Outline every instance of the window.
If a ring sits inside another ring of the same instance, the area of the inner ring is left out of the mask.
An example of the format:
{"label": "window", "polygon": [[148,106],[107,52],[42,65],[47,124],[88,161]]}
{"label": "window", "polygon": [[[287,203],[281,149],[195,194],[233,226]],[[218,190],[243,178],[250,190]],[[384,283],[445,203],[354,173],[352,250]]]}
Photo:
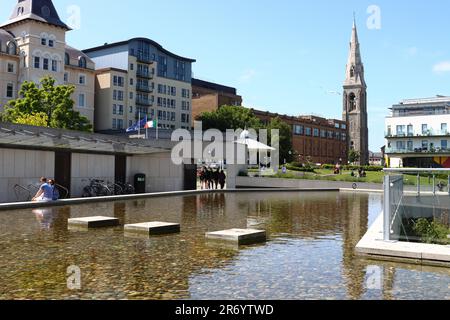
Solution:
{"label": "window", "polygon": [[447,123],[442,123],[441,126],[441,134],[446,135],[444,134],[448,134],[448,127]]}
{"label": "window", "polygon": [[10,73],[14,73],[14,64],[12,63],[8,63],[7,66],[7,72]]}
{"label": "window", "polygon": [[311,128],[307,127],[305,130],[306,137],[307,136],[311,136],[312,130],[311,132]]}
{"label": "window", "polygon": [[414,129],[413,125],[408,125],[407,130],[407,135],[410,136],[414,136]]}
{"label": "window", "polygon": [[43,61],[43,69],[45,70],[49,70],[49,60],[48,58],[44,58]]}
{"label": "window", "polygon": [[425,141],[422,141],[422,149],[426,151],[428,150],[428,147],[429,145],[427,140],[423,140]]}
{"label": "window", "polygon": [[187,121],[187,117],[186,116],[188,115],[184,114],[181,114],[181,122],[186,123]]}
{"label": "window", "polygon": [[315,137],[319,137],[320,134],[319,129],[315,128],[313,130],[313,136]]}
{"label": "window", "polygon": [[53,72],[57,72],[57,61],[56,60],[52,60],[52,70]]}
{"label": "window", "polygon": [[117,114],[117,105],[115,104],[113,104],[113,112],[112,110],[114,116],[115,115]]}
{"label": "window", "polygon": [[300,125],[295,125],[294,128],[294,134],[297,135],[303,135],[304,133],[304,127]]}
{"label": "window", "polygon": [[389,125],[387,128],[387,136],[390,137],[392,136],[392,126]]}
{"label": "window", "polygon": [[119,105],[119,109],[118,112],[119,110],[119,115],[123,115],[124,113],[124,106],[123,105]]}
{"label": "window", "polygon": [[117,129],[117,119],[113,118],[112,121],[112,127],[113,129]]}
{"label": "window", "polygon": [[68,53],[65,53],[65,65],[70,65],[70,57]]}
{"label": "window", "polygon": [[414,147],[413,146],[413,141],[408,141],[407,144],[407,150],[409,151],[413,151]]}
{"label": "window", "polygon": [[397,141],[397,150],[401,151],[406,149],[406,146],[404,141]]}
{"label": "window", "polygon": [[48,46],[50,47],[54,47],[54,40],[48,40]]}
{"label": "window", "polygon": [[129,106],[129,113],[133,113],[133,107],[131,106]]}
{"label": "window", "polygon": [[113,90],[113,100],[117,100],[117,90]]}
{"label": "window", "polygon": [[341,126],[341,130],[342,129],[346,130],[347,129],[347,125],[346,124],[342,124]]}
{"label": "window", "polygon": [[15,43],[11,42],[8,45],[8,54],[11,55],[16,55],[17,53],[17,47]]}
{"label": "window", "polygon": [[66,71],[66,73],[64,73],[64,81],[66,84],[69,80],[69,75]]}
{"label": "window", "polygon": [[86,76],[84,75],[79,75],[79,84],[81,85],[85,85],[86,83]]}
{"label": "window", "polygon": [[117,100],[122,101],[124,101],[124,92],[122,91],[117,91]]}
{"label": "window", "polygon": [[79,60],[78,66],[81,68],[87,68],[87,61],[85,57],[80,57]]}
{"label": "window", "polygon": [[134,84],[134,79],[132,78],[130,78],[130,86],[133,86]]}
{"label": "window", "polygon": [[321,132],[321,138],[327,138],[327,131],[322,129]]}
{"label": "window", "polygon": [[441,143],[441,148],[444,150],[448,149],[448,141],[446,140],[442,140]]}
{"label": "window", "polygon": [[47,39],[45,38],[41,38],[41,45],[46,46],[47,44]]}
{"label": "window", "polygon": [[405,132],[406,126],[402,125],[398,125],[396,128],[396,132],[397,136],[405,136]]}
{"label": "window", "polygon": [[124,124],[122,119],[118,119],[117,122],[117,129],[120,130],[124,128]]}
{"label": "window", "polygon": [[8,83],[7,85],[6,96],[8,98],[13,98],[14,88],[13,84],[12,83]]}
{"label": "window", "polygon": [[422,134],[424,135],[428,135],[429,131],[428,133],[428,125],[426,124],[422,124]]}
{"label": "window", "polygon": [[129,99],[132,100],[134,96],[134,94],[135,93],[131,92],[129,94]]}
{"label": "window", "polygon": [[130,65],[130,70],[133,71],[134,69],[134,65],[132,62]]}
{"label": "window", "polygon": [[34,67],[35,69],[39,69],[40,67],[40,57],[35,57],[34,60]]}
{"label": "window", "polygon": [[79,96],[78,103],[79,107],[85,107],[85,95],[83,94],[79,94]]}

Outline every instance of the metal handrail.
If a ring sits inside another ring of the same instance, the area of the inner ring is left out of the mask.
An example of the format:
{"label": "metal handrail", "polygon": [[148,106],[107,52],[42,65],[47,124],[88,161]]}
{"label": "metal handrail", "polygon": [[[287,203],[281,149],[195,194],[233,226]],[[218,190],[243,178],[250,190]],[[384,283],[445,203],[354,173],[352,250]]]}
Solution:
{"label": "metal handrail", "polygon": [[20,189],[26,191],[28,193],[28,197],[27,197],[26,201],[30,201],[32,196],[30,190],[23,186],[18,184],[16,184],[13,188],[16,196],[16,200],[19,201],[23,200],[19,198],[19,193],[18,189]]}

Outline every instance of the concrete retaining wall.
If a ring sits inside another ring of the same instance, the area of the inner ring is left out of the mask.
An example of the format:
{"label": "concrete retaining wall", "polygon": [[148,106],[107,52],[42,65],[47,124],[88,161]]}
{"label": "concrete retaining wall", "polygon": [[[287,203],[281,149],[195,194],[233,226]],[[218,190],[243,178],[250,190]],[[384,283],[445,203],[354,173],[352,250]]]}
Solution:
{"label": "concrete retaining wall", "polygon": [[[284,179],[252,177],[237,177],[236,186],[238,188],[287,188],[310,189],[329,189],[352,188],[353,184],[348,182],[328,181],[307,180],[293,179]],[[382,184],[357,183],[357,189],[374,190],[382,190]]]}
{"label": "concrete retaining wall", "polygon": [[0,149],[0,203],[17,201],[17,200],[14,190],[14,186],[17,184],[25,186],[39,184],[39,178],[43,176],[54,177],[55,158],[53,152],[4,149]]}

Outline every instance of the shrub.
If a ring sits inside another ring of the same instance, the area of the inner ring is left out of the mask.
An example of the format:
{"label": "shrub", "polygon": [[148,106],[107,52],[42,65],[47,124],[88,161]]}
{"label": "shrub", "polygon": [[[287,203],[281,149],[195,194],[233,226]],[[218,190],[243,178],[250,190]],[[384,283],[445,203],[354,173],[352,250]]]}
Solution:
{"label": "shrub", "polygon": [[446,244],[449,242],[447,236],[449,235],[450,231],[447,227],[440,223],[433,220],[431,223],[428,219],[420,218],[415,224],[413,228],[416,233],[422,238],[422,242],[429,243]]}

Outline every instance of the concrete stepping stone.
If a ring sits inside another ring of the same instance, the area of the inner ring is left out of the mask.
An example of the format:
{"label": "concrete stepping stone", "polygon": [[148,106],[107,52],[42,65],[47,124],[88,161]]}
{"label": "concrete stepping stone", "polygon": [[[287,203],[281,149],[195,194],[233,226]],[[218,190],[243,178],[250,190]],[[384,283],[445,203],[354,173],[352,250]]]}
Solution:
{"label": "concrete stepping stone", "polygon": [[125,233],[132,234],[138,234],[150,236],[161,235],[169,234],[180,233],[180,224],[175,223],[159,222],[146,222],[148,223],[129,224],[124,226]]}
{"label": "concrete stepping stone", "polygon": [[262,230],[250,229],[229,229],[231,230],[226,230],[214,232],[210,232],[206,234],[206,239],[215,241],[224,242],[231,242],[238,245],[248,245],[260,243],[267,241],[267,236],[266,231]]}
{"label": "concrete stepping stone", "polygon": [[120,225],[119,219],[110,217],[96,216],[92,217],[78,218],[73,218],[68,220],[69,227],[91,228],[95,228],[114,227]]}

